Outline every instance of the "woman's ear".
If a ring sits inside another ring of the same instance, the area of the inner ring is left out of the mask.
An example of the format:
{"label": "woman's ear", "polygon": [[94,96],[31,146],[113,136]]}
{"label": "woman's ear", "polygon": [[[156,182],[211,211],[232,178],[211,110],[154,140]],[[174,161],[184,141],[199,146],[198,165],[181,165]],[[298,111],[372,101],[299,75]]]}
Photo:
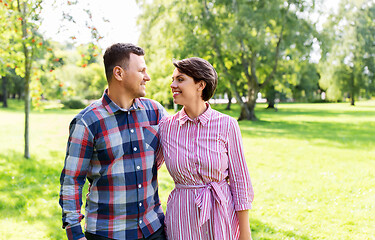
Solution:
{"label": "woman's ear", "polygon": [[199,84],[198,91],[203,91],[206,86],[206,82],[202,80],[197,84]]}

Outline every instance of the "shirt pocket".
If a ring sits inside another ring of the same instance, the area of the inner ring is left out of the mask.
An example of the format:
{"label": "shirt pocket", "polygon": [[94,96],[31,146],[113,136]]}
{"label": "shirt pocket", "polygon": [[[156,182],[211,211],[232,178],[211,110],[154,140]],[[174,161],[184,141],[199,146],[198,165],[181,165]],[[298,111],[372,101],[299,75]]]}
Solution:
{"label": "shirt pocket", "polygon": [[157,148],[159,143],[159,135],[158,130],[159,132],[159,126],[157,125],[149,125],[151,126],[146,126],[142,127],[143,138],[144,150],[145,151],[156,151]]}

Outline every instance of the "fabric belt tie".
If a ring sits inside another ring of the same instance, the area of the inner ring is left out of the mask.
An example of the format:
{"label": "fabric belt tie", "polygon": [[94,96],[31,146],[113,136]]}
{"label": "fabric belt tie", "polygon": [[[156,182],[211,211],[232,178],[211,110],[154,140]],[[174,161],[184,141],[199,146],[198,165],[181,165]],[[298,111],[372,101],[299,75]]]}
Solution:
{"label": "fabric belt tie", "polygon": [[[224,228],[229,226],[229,219],[228,212],[223,208],[223,204],[225,201],[225,197],[221,189],[224,186],[229,183],[224,179],[219,182],[211,182],[205,185],[191,185],[175,184],[175,189],[199,189],[204,188],[197,197],[196,195],[195,202],[200,210],[199,227],[202,227],[203,224],[207,222],[210,217],[211,210],[216,219],[220,219],[220,226]],[[222,231],[225,229],[218,229],[217,230],[215,226],[215,239],[222,235]],[[219,214],[222,217],[215,217]],[[217,222],[212,225],[217,226]],[[214,207],[217,205],[219,207]],[[211,205],[214,204],[214,206]]]}

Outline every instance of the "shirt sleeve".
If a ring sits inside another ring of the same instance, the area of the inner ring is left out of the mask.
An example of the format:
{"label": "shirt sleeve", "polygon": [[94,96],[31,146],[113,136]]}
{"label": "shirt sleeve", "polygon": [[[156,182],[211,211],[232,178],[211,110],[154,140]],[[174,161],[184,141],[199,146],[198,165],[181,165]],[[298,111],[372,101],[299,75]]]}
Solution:
{"label": "shirt sleeve", "polygon": [[229,160],[229,180],[235,208],[236,211],[240,211],[244,210],[251,209],[251,204],[254,198],[254,194],[249,172],[246,161],[244,155],[242,139],[240,130],[239,126],[237,122],[234,118],[230,118],[229,128],[228,133],[227,148]]}
{"label": "shirt sleeve", "polygon": [[164,162],[164,157],[162,149],[162,145],[160,141],[160,137],[161,125],[165,117],[169,116],[168,112],[165,109],[160,103],[156,102],[157,104],[159,116],[158,114],[158,127],[159,125],[158,132],[158,139],[159,141],[158,146],[155,157],[155,161],[157,166],[157,169],[161,169],[160,168]]}
{"label": "shirt sleeve", "polygon": [[81,212],[82,200],[82,189],[84,185],[89,165],[93,152],[93,136],[84,122],[81,120],[74,119],[70,125],[70,130],[64,167],[61,174],[60,181],[61,186],[59,203],[62,209],[62,216],[63,228],[66,229],[67,235],[69,240],[75,240],[84,237],[80,223],[84,216]]}
{"label": "shirt sleeve", "polygon": [[164,158],[162,145],[161,140],[161,136],[165,122],[166,119],[168,115],[165,115],[159,122],[158,135],[158,139],[159,141],[157,150],[156,155],[156,159],[157,169],[160,169],[165,160]]}
{"label": "shirt sleeve", "polygon": [[165,108],[159,103],[158,102],[159,117],[159,119],[157,120],[161,121],[162,119],[163,118],[167,116],[169,116],[169,115]]}

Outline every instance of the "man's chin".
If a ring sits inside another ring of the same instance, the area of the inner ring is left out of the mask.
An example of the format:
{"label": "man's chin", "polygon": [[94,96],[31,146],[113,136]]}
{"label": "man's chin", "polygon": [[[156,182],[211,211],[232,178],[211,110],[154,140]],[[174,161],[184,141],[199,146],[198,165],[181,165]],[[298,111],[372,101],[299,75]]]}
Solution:
{"label": "man's chin", "polygon": [[145,97],[146,96],[146,92],[140,92],[139,95],[139,97]]}

